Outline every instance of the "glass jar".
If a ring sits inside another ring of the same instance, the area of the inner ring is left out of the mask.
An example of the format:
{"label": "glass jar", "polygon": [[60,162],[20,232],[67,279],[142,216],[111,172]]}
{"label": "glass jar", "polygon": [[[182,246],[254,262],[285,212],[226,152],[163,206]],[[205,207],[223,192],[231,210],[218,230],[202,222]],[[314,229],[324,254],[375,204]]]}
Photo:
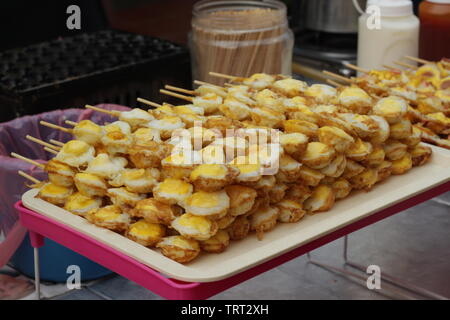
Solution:
{"label": "glass jar", "polygon": [[273,0],[260,1],[210,0],[203,0],[195,4],[193,10],[192,29],[189,35],[189,44],[191,55],[193,78],[220,85],[224,83],[223,79],[210,76],[209,71],[217,72],[235,76],[247,77],[255,73],[281,74],[290,75],[291,71],[294,36],[288,25],[285,3]]}

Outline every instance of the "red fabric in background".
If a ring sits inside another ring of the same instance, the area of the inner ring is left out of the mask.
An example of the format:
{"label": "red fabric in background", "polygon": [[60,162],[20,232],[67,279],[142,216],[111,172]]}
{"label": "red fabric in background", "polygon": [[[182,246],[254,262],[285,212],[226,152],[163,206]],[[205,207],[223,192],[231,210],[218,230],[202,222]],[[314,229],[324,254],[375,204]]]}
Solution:
{"label": "red fabric in background", "polygon": [[[65,127],[70,127],[63,122],[67,120],[78,122],[84,119],[90,119],[96,123],[112,122],[118,120],[108,115],[87,109],[67,109],[63,110],[57,110],[36,115],[21,117],[8,122],[0,123],[0,229],[7,238],[0,245],[0,267],[7,263],[10,257],[15,251],[22,241],[25,231],[18,223],[18,216],[13,206],[16,201],[20,200],[22,194],[28,189],[25,184],[30,182],[18,175],[16,171],[21,170],[41,180],[45,180],[47,176],[42,170],[21,160],[10,157],[10,153],[14,152],[31,159],[41,162],[51,159],[53,155],[45,151],[41,146],[24,138],[29,135],[45,141],[53,139],[63,142],[73,139],[71,135],[58,130],[45,127],[38,123],[42,120]],[[127,111],[129,107],[109,104],[102,104],[97,107],[113,110]]]}

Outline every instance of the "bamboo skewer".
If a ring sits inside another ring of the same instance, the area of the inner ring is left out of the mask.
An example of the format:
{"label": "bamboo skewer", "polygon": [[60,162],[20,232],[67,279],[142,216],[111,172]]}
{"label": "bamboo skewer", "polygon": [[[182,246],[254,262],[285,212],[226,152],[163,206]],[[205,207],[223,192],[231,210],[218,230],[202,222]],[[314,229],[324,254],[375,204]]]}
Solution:
{"label": "bamboo skewer", "polygon": [[24,172],[20,170],[19,169],[18,174],[21,176],[27,179],[36,184],[42,183],[41,182],[41,181]]}
{"label": "bamboo skewer", "polygon": [[336,87],[341,87],[342,85],[330,79],[327,79],[326,81],[327,83],[332,85]]}
{"label": "bamboo skewer", "polygon": [[385,65],[384,63],[383,67],[387,69],[391,69],[398,70],[398,68],[388,65]]}
{"label": "bamboo skewer", "polygon": [[29,135],[26,135],[26,139],[34,142],[45,147],[47,147],[54,150],[59,151],[61,148],[57,146],[55,146],[42,140],[36,138]]}
{"label": "bamboo skewer", "polygon": [[406,63],[399,61],[394,61],[393,63],[407,68],[410,69],[414,70],[417,69],[417,66],[416,66]]}
{"label": "bamboo skewer", "polygon": [[50,153],[57,155],[58,153],[59,152],[55,150],[47,147],[44,147],[44,150]]}
{"label": "bamboo skewer", "polygon": [[40,124],[47,127],[59,130],[70,134],[72,133],[72,129],[62,127],[45,121],[40,121]]}
{"label": "bamboo skewer", "polygon": [[325,70],[322,71],[322,72],[327,75],[331,76],[335,78],[345,82],[351,83],[355,82],[352,79],[348,78],[345,77],[329,71]]}
{"label": "bamboo skewer", "polygon": [[42,169],[45,169],[45,165],[37,162],[28,158],[25,157],[13,152],[12,151],[10,155],[15,158],[19,159],[36,166]]}
{"label": "bamboo skewer", "polygon": [[234,81],[239,81],[243,79],[240,77],[229,75],[221,73],[213,72],[209,72],[209,75],[216,77],[227,79]]}
{"label": "bamboo skewer", "polygon": [[198,80],[194,80],[194,84],[201,85],[211,86],[223,89],[226,89],[222,87],[214,84]]}
{"label": "bamboo skewer", "polygon": [[137,101],[140,102],[157,108],[162,106],[163,105],[147,100],[148,99],[139,98],[138,96]]}
{"label": "bamboo skewer", "polygon": [[107,110],[93,106],[89,105],[86,105],[85,108],[93,110],[99,112],[111,115],[112,116],[116,117],[120,116],[120,111]]}
{"label": "bamboo skewer", "polygon": [[63,147],[64,145],[64,143],[53,139],[50,139],[49,142],[55,145],[57,145]]}
{"label": "bamboo skewer", "polygon": [[408,56],[405,56],[405,58],[410,60],[424,64],[428,64],[433,62],[427,60],[414,57],[410,56],[406,55]]}
{"label": "bamboo skewer", "polygon": [[68,120],[65,120],[65,123],[69,125],[74,126],[74,127],[78,125],[78,124],[79,123]]}
{"label": "bamboo skewer", "polygon": [[177,87],[169,85],[165,85],[165,89],[166,89],[178,92],[183,93],[190,95],[197,95],[197,94],[194,90],[190,90]]}
{"label": "bamboo skewer", "polygon": [[161,93],[174,97],[190,102],[194,101],[193,100],[193,98],[189,96],[182,95],[174,92],[162,89],[160,89],[160,93]]}
{"label": "bamboo skewer", "polygon": [[370,71],[370,70],[363,68],[357,66],[350,63],[343,63],[343,65],[351,69],[364,73],[369,73]]}

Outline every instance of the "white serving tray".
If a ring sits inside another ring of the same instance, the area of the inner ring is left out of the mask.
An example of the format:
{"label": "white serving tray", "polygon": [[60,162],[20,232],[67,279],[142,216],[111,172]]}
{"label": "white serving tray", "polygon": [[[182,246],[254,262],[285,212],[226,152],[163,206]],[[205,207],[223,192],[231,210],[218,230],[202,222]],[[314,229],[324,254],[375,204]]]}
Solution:
{"label": "white serving tray", "polygon": [[220,280],[231,276],[255,266],[357,221],[381,210],[433,188],[450,180],[450,150],[432,146],[433,154],[431,160],[423,166],[415,167],[404,175],[392,176],[383,182],[377,185],[369,192],[353,192],[349,197],[337,202],[330,211],[311,216],[307,216],[297,223],[289,224],[278,223],[275,229],[265,234],[264,239],[259,242],[254,233],[239,241],[232,241],[226,251],[220,254],[212,254],[202,253],[197,259],[185,265],[180,264],[165,257],[157,250],[147,248],[107,229],[98,227],[67,211],[35,197],[38,190],[34,189],[25,193],[22,198],[24,206],[57,221],[101,242],[174,279],[191,282],[208,282]]}

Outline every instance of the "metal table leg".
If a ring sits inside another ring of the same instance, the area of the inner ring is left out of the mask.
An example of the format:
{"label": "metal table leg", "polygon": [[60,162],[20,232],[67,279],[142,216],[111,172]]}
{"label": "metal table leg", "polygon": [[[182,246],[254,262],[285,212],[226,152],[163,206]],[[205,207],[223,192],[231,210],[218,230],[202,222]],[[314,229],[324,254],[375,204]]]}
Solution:
{"label": "metal table leg", "polygon": [[[447,300],[448,298],[430,291],[421,287],[411,284],[402,280],[398,278],[383,272],[381,275],[381,279],[386,281],[393,285],[407,290],[408,291],[424,297],[440,300]],[[316,261],[312,259],[310,253],[307,253],[307,257],[310,263],[314,264],[325,269],[329,271],[338,273],[354,278],[361,280],[366,281],[366,277],[349,271],[342,268],[335,267],[328,264],[323,263]],[[344,236],[343,253],[344,265],[347,265],[365,273],[367,268],[348,259],[348,235]],[[389,289],[388,291],[404,297],[408,299],[416,299],[415,297],[403,293],[393,289]]]}
{"label": "metal table leg", "polygon": [[40,300],[40,274],[39,255],[39,248],[34,248],[34,272],[35,288],[36,296],[37,300]]}
{"label": "metal table leg", "polygon": [[32,231],[29,231],[30,241],[34,249],[34,272],[35,288],[36,296],[37,300],[40,300],[40,269],[39,252],[39,248],[43,246],[44,244],[44,240],[43,236]]}

